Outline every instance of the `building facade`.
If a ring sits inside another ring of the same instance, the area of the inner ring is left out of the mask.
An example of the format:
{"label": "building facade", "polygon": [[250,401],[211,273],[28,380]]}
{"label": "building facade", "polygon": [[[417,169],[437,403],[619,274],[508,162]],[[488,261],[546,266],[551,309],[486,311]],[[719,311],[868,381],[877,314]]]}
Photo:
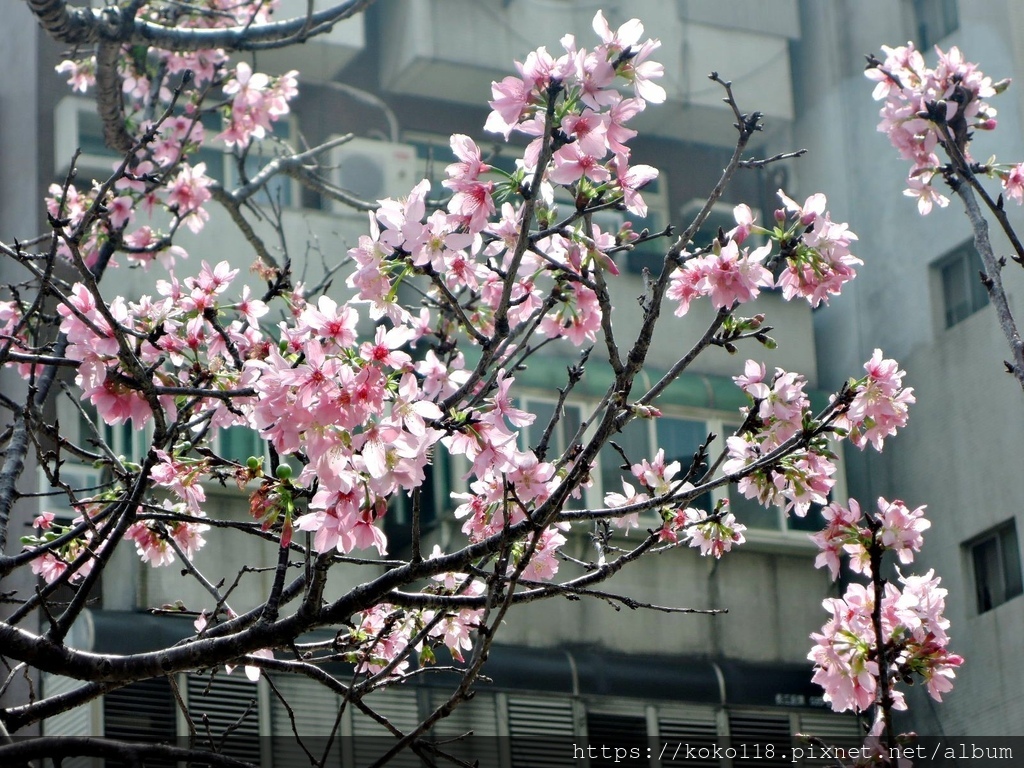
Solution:
{"label": "building facade", "polygon": [[[835,208],[848,214],[865,265],[850,290],[815,317],[819,372],[824,386],[834,386],[877,346],[900,362],[917,396],[907,429],[878,457],[846,451],[849,493],[869,504],[878,496],[901,498],[912,506],[927,504],[932,523],[915,573],[934,567],[948,590],[947,609],[954,646],[967,657],[953,690],[939,706],[921,695],[912,700],[913,729],[926,734],[1021,735],[1024,718],[1024,665],[1020,664],[1024,602],[1021,598],[1019,459],[1024,419],[1020,389],[1001,364],[1010,355],[981,283],[971,228],[954,194],[950,206],[919,217],[914,201],[903,196],[907,168],[877,129],[879,103],[871,101],[872,84],[862,77],[863,56],[886,44],[894,47],[913,39],[919,48],[956,46],[995,80],[1024,72],[1023,15],[1015,2],[951,2],[802,4],[803,28],[817,31],[800,39],[793,62],[797,102],[796,143],[811,150],[796,168],[801,188],[827,188]],[[1024,100],[1016,83],[992,103],[998,111],[998,130],[976,135],[972,149],[976,157],[1017,163],[1024,154],[1021,128]],[[1020,317],[1024,284],[1021,268],[1011,263],[1002,273],[1013,310]],[[993,225],[994,248],[1003,256],[1012,252]],[[1024,220],[1019,207],[1007,201],[1007,212],[1018,229]]]}

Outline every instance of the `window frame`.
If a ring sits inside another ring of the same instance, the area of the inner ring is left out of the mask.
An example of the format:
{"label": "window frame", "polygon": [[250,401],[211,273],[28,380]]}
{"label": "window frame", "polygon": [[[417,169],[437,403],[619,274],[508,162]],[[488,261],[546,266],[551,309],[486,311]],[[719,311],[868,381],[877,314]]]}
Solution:
{"label": "window frame", "polygon": [[[963,544],[975,598],[974,608],[977,616],[988,613],[1024,594],[1024,574],[1022,570],[1022,559],[1015,518],[1011,518],[987,529]],[[979,559],[983,554],[995,557],[992,570],[985,569],[986,562]],[[990,576],[1000,578],[999,591],[994,593],[989,583]],[[1012,565],[1007,563],[1007,557],[1011,550],[1016,567],[1015,577],[1009,572]]]}
{"label": "window frame", "polygon": [[[967,239],[934,261],[931,266],[935,296],[935,309],[936,325],[939,329],[948,330],[959,325],[991,304],[988,293],[981,281],[979,273],[984,270],[984,266],[972,240]],[[964,293],[962,301],[953,303],[951,286]]]}
{"label": "window frame", "polygon": [[913,33],[918,49],[927,52],[934,46],[960,29],[960,12],[958,0],[910,0],[910,11],[913,27]]}

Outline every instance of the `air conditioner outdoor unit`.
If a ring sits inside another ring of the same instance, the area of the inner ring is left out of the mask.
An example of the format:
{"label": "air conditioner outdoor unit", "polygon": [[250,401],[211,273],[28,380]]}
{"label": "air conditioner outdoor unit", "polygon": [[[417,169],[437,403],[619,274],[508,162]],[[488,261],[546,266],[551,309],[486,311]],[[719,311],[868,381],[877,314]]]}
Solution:
{"label": "air conditioner outdoor unit", "polygon": [[[372,202],[389,197],[402,197],[407,195],[416,182],[416,171],[417,157],[415,148],[409,145],[361,138],[356,138],[331,150],[329,159],[331,183],[364,201]],[[332,200],[329,207],[332,212],[364,218],[365,214],[339,201]]]}

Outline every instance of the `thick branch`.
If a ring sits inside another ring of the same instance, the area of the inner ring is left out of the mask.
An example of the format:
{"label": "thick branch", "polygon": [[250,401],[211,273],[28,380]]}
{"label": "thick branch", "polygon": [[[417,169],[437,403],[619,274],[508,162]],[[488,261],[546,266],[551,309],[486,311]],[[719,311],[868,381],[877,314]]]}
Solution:
{"label": "thick branch", "polygon": [[237,51],[252,51],[284,47],[330,31],[334,25],[363,11],[372,4],[373,0],[344,0],[331,7],[305,16],[260,24],[244,25],[221,28],[197,28],[168,26],[139,18],[121,19],[122,11],[115,6],[108,6],[102,9],[82,8],[68,8],[65,0],[26,0],[47,33],[57,41],[69,44],[90,44],[108,40],[124,45],[150,45],[180,51],[190,51],[219,48]]}
{"label": "thick branch", "polygon": [[121,46],[117,43],[102,41],[97,48],[96,83],[97,106],[99,115],[103,124],[104,140],[108,147],[121,154],[131,152],[135,143],[125,127],[125,119],[122,86],[122,79],[116,67],[121,53]]}

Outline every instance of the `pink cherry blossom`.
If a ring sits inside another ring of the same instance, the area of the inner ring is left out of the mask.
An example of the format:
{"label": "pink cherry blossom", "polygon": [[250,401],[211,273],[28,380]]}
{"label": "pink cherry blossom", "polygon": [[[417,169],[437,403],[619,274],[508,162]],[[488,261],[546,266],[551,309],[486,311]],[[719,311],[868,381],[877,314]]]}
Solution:
{"label": "pink cherry blossom", "polygon": [[704,510],[690,508],[685,510],[686,527],[683,535],[691,547],[699,548],[702,556],[712,555],[717,559],[731,550],[734,545],[739,545],[745,542],[744,532],[747,527],[737,522],[732,512],[725,511],[727,505],[722,511],[716,512],[715,516],[711,516]]}

